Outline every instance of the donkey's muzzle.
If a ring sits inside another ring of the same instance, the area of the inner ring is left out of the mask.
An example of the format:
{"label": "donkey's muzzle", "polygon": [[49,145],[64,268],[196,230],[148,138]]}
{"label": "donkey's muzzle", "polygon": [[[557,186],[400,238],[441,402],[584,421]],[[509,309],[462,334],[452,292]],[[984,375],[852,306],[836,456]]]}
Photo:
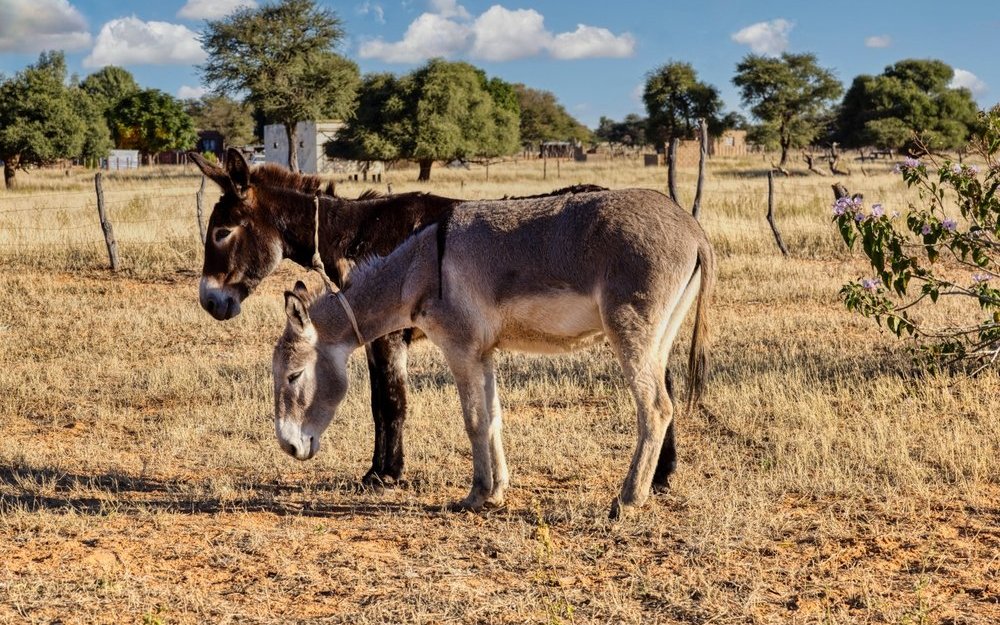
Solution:
{"label": "donkey's muzzle", "polygon": [[217,320],[226,320],[237,316],[240,312],[240,298],[234,288],[206,284],[207,280],[203,278],[199,291],[199,299],[202,307]]}

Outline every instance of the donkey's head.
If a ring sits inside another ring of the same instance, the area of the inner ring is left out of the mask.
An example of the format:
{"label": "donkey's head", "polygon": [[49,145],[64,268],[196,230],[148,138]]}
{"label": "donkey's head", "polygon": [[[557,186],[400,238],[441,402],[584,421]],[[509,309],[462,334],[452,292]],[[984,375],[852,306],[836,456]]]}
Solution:
{"label": "donkey's head", "polygon": [[312,304],[313,300],[302,281],[296,283],[294,290],[285,293],[286,327],[274,350],[272,363],[275,403],[275,431],[280,445],[286,452],[300,460],[307,460],[319,451],[320,437],[332,420],[337,408],[346,394],[348,382],[346,367],[348,357],[356,346],[339,345],[323,332],[324,323],[314,324],[309,310],[322,314]]}
{"label": "donkey's head", "polygon": [[223,320],[239,315],[242,300],[247,297],[262,280],[278,266],[284,254],[283,236],[273,224],[268,212],[260,209],[257,189],[251,184],[251,169],[239,150],[229,149],[225,169],[208,161],[196,153],[189,154],[201,171],[221,187],[223,194],[215,206],[209,219],[205,242],[203,271],[199,292],[201,306],[216,319]]}

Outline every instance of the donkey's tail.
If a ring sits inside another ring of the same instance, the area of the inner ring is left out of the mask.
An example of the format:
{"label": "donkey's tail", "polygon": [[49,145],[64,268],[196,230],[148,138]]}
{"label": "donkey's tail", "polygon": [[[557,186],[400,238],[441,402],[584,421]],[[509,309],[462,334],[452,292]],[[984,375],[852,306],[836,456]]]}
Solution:
{"label": "donkey's tail", "polygon": [[709,330],[707,320],[707,312],[715,285],[716,273],[714,252],[707,238],[703,238],[698,248],[696,272],[700,270],[700,284],[688,365],[688,411],[695,407],[704,391],[707,375]]}

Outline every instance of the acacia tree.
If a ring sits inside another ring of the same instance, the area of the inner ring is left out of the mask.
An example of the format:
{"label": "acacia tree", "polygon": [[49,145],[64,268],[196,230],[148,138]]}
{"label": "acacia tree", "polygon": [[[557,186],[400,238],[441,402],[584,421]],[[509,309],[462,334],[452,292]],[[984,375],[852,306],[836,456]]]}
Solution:
{"label": "acacia tree", "polygon": [[750,108],[753,115],[771,128],[777,135],[781,153],[780,166],[784,166],[791,148],[805,146],[812,142],[825,124],[830,105],[841,95],[843,88],[832,72],[819,66],[814,55],[784,53],[779,58],[749,54],[737,66],[737,72],[732,81],[740,89],[743,103]]}
{"label": "acacia tree", "polygon": [[[37,63],[16,74],[13,78],[0,83],[0,158],[4,164],[4,179],[6,188],[13,188],[16,171],[34,165],[44,165],[63,159],[81,156],[88,132],[100,132],[89,126],[96,115],[92,102],[78,89],[68,86],[65,59],[62,52],[47,52],[40,55]],[[99,135],[91,142],[92,149],[100,149]]]}
{"label": "acacia tree", "polygon": [[114,126],[112,130],[116,145],[121,148],[137,149],[147,163],[154,154],[167,150],[192,148],[197,140],[193,122],[178,100],[160,90],[150,89],[138,92],[121,100],[113,111]]}
{"label": "acacia tree", "polygon": [[723,102],[717,89],[713,86],[699,81],[696,72],[690,64],[681,62],[670,62],[647,73],[643,96],[647,112],[647,137],[653,142],[660,145],[674,138],[693,138],[699,119],[706,119],[711,134],[717,135],[726,129],[727,118],[722,116]]}
{"label": "acacia tree", "polygon": [[328,144],[327,153],[332,156],[362,160],[394,160],[403,158],[417,160],[420,167],[418,181],[428,181],[434,161],[473,158],[491,158],[516,152],[519,147],[519,111],[517,97],[512,86],[499,79],[488,79],[483,71],[466,63],[435,59],[403,78],[381,73],[367,76],[362,84],[357,111],[337,138]]}
{"label": "acacia tree", "polygon": [[340,20],[332,10],[318,8],[312,0],[283,0],[279,3],[240,9],[223,19],[208,22],[200,40],[210,59],[200,67],[203,82],[218,93],[232,96],[243,95],[245,103],[261,113],[266,120],[284,124],[289,145],[288,166],[298,172],[298,153],[297,122],[320,117],[348,118],[353,109],[359,80],[357,65],[332,51],[344,36]]}
{"label": "acacia tree", "polygon": [[549,140],[568,140],[589,141],[592,134],[589,129],[567,112],[552,92],[534,89],[521,84],[514,84],[513,87],[517,95],[520,112],[520,141],[535,144]]}
{"label": "acacia tree", "polygon": [[874,145],[884,148],[913,148],[919,145],[932,149],[955,149],[964,145],[977,122],[978,108],[969,89],[949,87],[955,71],[943,61],[909,59],[888,66],[880,76],[863,75],[856,77],[845,95],[837,116],[837,140],[847,147]]}

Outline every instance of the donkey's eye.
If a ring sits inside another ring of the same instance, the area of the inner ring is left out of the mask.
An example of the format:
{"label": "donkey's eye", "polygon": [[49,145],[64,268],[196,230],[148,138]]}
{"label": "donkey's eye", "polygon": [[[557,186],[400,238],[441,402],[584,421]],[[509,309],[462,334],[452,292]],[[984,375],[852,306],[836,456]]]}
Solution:
{"label": "donkey's eye", "polygon": [[224,228],[220,228],[215,230],[214,239],[216,243],[221,243],[225,239],[231,234],[231,230]]}
{"label": "donkey's eye", "polygon": [[301,376],[303,372],[301,371],[297,371],[299,372],[292,373],[288,375],[288,381],[289,383],[293,383]]}

